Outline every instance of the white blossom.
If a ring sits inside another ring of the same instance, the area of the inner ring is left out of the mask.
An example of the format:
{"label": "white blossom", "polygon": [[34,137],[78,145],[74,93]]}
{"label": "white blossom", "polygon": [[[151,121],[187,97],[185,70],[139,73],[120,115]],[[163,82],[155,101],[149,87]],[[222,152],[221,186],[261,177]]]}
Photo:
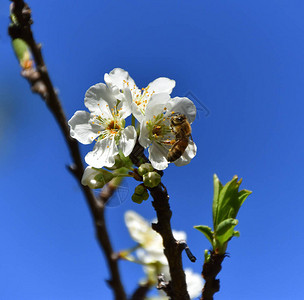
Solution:
{"label": "white blossom", "polygon": [[128,72],[120,68],[116,68],[109,73],[110,74],[105,74],[104,79],[109,88],[113,89],[113,92],[117,94],[121,91],[120,97],[124,96],[127,100],[131,102],[132,113],[136,119],[140,122],[142,122],[148,104],[151,99],[152,95],[156,95],[160,93],[166,93],[170,94],[175,86],[175,82],[174,80],[163,77],[158,78],[153,81],[145,88],[139,89],[136,85],[134,81],[130,76]]}
{"label": "white blossom", "polygon": [[[133,240],[137,242],[141,247],[135,252],[138,259],[144,266],[144,270],[151,285],[157,283],[157,276],[162,272],[167,280],[170,280],[170,275],[168,262],[163,251],[164,249],[161,236],[152,229],[150,223],[138,214],[133,211],[127,211],[125,214],[125,222]],[[188,267],[185,271],[187,287],[191,299],[192,299],[200,295],[203,285],[202,277],[198,274],[194,273]],[[186,233],[182,231],[173,231],[174,238],[178,240],[186,240]],[[165,296],[160,293],[158,300]],[[142,280],[143,284],[147,280]],[[152,221],[156,223],[156,220]]]}
{"label": "white blossom", "polygon": [[115,162],[115,156],[121,150],[126,157],[130,154],[135,144],[137,135],[134,126],[125,127],[125,118],[131,114],[131,104],[124,99],[123,101],[118,99],[116,94],[103,83],[98,83],[88,89],[85,95],[84,103],[90,112],[82,111],[77,111],[69,121],[70,131],[71,136],[76,139],[81,143],[85,144],[89,144],[96,140],[93,150],[86,155],[85,160],[87,164],[96,168],[107,167],[113,166]]}
{"label": "white blossom", "polygon": [[[170,118],[176,113],[185,115],[190,124],[194,121],[196,114],[196,108],[192,101],[186,97],[180,98],[181,97],[170,98],[170,95],[165,93],[162,93],[153,95],[147,106],[143,120],[141,124],[139,142],[144,148],[149,148],[149,159],[153,167],[158,170],[163,170],[168,167],[169,162],[167,160],[167,156],[175,137],[170,126]],[[187,165],[196,154],[196,146],[192,139],[189,139],[189,143],[181,157],[174,161],[174,164],[178,166]]]}

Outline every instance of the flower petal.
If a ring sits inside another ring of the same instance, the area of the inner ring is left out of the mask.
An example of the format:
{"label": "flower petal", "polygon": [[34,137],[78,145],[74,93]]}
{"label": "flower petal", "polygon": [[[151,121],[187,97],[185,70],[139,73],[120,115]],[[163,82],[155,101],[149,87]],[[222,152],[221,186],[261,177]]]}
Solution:
{"label": "flower petal", "polygon": [[189,122],[191,123],[195,120],[196,114],[196,108],[193,102],[189,99],[185,97],[177,97],[170,99],[169,104],[170,102],[170,109],[176,113],[178,113],[185,114]]}
{"label": "flower petal", "polygon": [[124,215],[126,225],[133,240],[139,243],[139,244],[143,244],[146,238],[145,238],[150,228],[148,222],[138,214],[133,211],[130,210],[125,213],[125,217]]}
{"label": "flower petal", "polygon": [[109,87],[117,86],[118,88],[122,90],[127,86],[131,87],[132,89],[135,84],[134,80],[131,78],[128,72],[120,68],[114,68],[109,74],[105,74],[104,76],[104,80]]}
{"label": "flower petal", "polygon": [[135,145],[137,136],[136,129],[131,125],[122,130],[119,142],[119,147],[120,149],[126,157],[129,156],[133,149]]}
{"label": "flower petal", "polygon": [[175,239],[180,241],[181,240],[186,240],[187,238],[187,236],[185,232],[184,231],[180,231],[172,230],[173,235]]}
{"label": "flower petal", "polygon": [[132,96],[131,92],[129,88],[125,88],[122,93],[119,93],[123,96],[120,99],[121,102],[118,104],[117,108],[119,112],[121,118],[127,118],[131,113]]}
{"label": "flower petal", "polygon": [[93,123],[89,122],[91,117],[90,113],[89,113],[85,111],[76,111],[72,118],[68,121],[68,123],[70,127],[70,136],[76,139],[81,143],[84,144],[88,144],[92,143],[93,140],[100,135],[98,132],[103,129],[101,126],[92,124]]}
{"label": "flower petal", "polygon": [[81,180],[82,185],[87,186],[88,186],[93,189],[98,188],[100,184],[93,178],[97,175],[101,173],[100,172],[90,166],[87,166],[85,170]]}
{"label": "flower petal", "polygon": [[203,286],[203,280],[201,275],[193,272],[190,268],[186,268],[185,271],[186,281],[187,287],[189,294],[190,298],[193,299],[201,295]]}
{"label": "flower petal", "polygon": [[113,138],[109,137],[96,142],[95,146],[94,146],[93,150],[86,155],[85,160],[87,164],[96,168],[108,167],[112,167],[115,163],[115,159],[114,156],[119,153],[115,142]]}
{"label": "flower petal", "polygon": [[132,113],[136,119],[137,119],[139,123],[142,123],[143,121],[144,116],[140,109],[139,109],[138,105],[133,102],[131,104]]}
{"label": "flower petal", "polygon": [[141,124],[140,129],[140,131],[139,142],[142,147],[147,148],[151,143],[151,141],[148,136],[149,136],[149,133],[146,126],[146,120],[145,118]]}
{"label": "flower petal", "polygon": [[94,85],[88,89],[85,95],[84,103],[87,108],[91,111],[91,113],[99,115],[105,118],[112,118],[111,109],[113,109],[117,102],[117,100],[105,84],[101,83],[99,83]]}
{"label": "flower petal", "polygon": [[188,145],[183,154],[180,158],[173,162],[177,166],[183,166],[189,164],[191,160],[195,157],[197,151],[197,147],[195,143],[191,140],[190,140]]}
{"label": "flower petal", "polygon": [[166,93],[160,93],[158,94],[154,94],[151,98],[147,106],[145,114],[147,120],[152,119],[153,117],[166,111],[165,108],[170,109],[168,108],[170,97],[170,95]]}
{"label": "flower petal", "polygon": [[149,90],[150,92],[154,91],[156,93],[154,94],[161,93],[166,93],[171,94],[174,87],[175,87],[176,83],[175,81],[168,78],[162,77],[156,79],[147,86],[149,86]]}
{"label": "flower petal", "polygon": [[166,158],[167,156],[168,150],[164,147],[155,142],[153,142],[151,146],[150,146],[148,150],[149,154],[149,159],[153,167],[154,168],[158,170],[163,170],[167,168],[168,166],[168,162]]}

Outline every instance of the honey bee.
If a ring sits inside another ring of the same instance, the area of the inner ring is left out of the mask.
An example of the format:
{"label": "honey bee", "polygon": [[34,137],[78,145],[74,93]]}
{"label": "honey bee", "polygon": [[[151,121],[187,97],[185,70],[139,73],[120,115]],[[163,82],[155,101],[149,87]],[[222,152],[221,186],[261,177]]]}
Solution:
{"label": "honey bee", "polygon": [[167,156],[167,161],[172,162],[176,160],[181,157],[187,147],[189,143],[189,139],[191,136],[191,126],[187,118],[184,114],[176,114],[171,117],[170,122],[170,126],[172,131],[175,135],[175,139],[174,143]]}

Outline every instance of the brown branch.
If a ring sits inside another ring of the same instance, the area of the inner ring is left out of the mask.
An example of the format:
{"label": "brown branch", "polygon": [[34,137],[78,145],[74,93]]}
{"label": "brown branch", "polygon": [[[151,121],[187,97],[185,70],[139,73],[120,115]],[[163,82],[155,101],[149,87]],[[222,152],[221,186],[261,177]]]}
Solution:
{"label": "brown branch", "polygon": [[134,292],[130,299],[131,300],[144,300],[151,287],[150,284],[146,283],[148,284],[139,285],[137,289]]}
{"label": "brown branch", "polygon": [[222,269],[221,265],[224,259],[227,255],[225,254],[219,255],[221,254],[217,254],[213,251],[212,250],[210,254],[210,258],[207,263],[206,261],[203,266],[202,276],[205,280],[205,284],[203,289],[202,294],[201,300],[213,300],[213,295],[220,290],[220,280],[215,278],[221,270]]}
{"label": "brown branch", "polygon": [[[164,248],[164,253],[168,261],[171,279],[170,284],[171,289],[170,296],[172,300],[186,300],[190,299],[187,288],[182,262],[182,253],[184,246],[176,241],[173,235],[170,222],[172,214],[169,203],[169,196],[165,187],[161,184],[154,188],[149,188],[150,193],[153,198],[152,204],[156,212],[158,221],[156,224],[152,224],[152,228],[162,236]],[[141,161],[148,161],[143,152],[144,150],[142,146],[137,142],[130,156],[130,158],[135,165],[139,166]]]}
{"label": "brown branch", "polygon": [[104,252],[111,274],[112,279],[108,280],[113,290],[116,300],[126,300],[126,295],[120,277],[117,260],[113,256],[113,251],[105,223],[104,209],[104,205],[107,200],[114,192],[113,186],[109,184],[101,195],[101,199],[97,199],[89,188],[81,184],[81,180],[84,170],[78,144],[78,142],[70,137],[70,132],[66,117],[62,108],[61,103],[49,76],[41,51],[41,46],[35,42],[31,28],[32,21],[31,16],[31,11],[27,4],[22,0],[13,0],[11,6],[11,11],[14,15],[16,19],[14,23],[9,26],[9,34],[12,39],[20,38],[26,42],[31,51],[35,65],[22,70],[21,74],[27,79],[31,86],[33,92],[38,93],[45,101],[49,109],[58,123],[68,147],[74,163],[69,168],[76,178],[84,194],[91,213],[94,220],[97,238],[101,247]]}

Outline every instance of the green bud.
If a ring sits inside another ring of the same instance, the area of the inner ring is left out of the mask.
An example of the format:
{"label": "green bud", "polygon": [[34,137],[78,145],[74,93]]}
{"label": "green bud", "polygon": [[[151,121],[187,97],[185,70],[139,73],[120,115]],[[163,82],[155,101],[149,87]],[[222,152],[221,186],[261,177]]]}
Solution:
{"label": "green bud", "polygon": [[138,169],[138,174],[142,176],[147,173],[150,172],[152,172],[154,169],[150,163],[144,163],[143,165],[142,163]]}
{"label": "green bud", "polygon": [[142,185],[138,185],[135,189],[135,192],[134,193],[138,195],[141,195],[145,193],[146,192],[146,188]]}
{"label": "green bud", "polygon": [[132,196],[132,200],[137,203],[142,203],[142,201],[147,200],[149,198],[149,194],[146,188],[142,183],[135,188],[134,195]]}
{"label": "green bud", "polygon": [[211,256],[208,250],[206,249],[205,248],[204,255],[204,263],[210,262],[209,261]]}
{"label": "green bud", "polygon": [[25,69],[30,68],[32,65],[32,61],[30,52],[28,46],[25,41],[19,38],[17,38],[12,41],[12,45],[15,53],[19,61],[21,66]]}
{"label": "green bud", "polygon": [[149,172],[143,175],[143,179],[144,185],[151,188],[155,187],[160,184],[161,180],[161,176],[156,172]]}
{"label": "green bud", "polygon": [[99,187],[102,187],[110,181],[115,177],[112,173],[103,169],[99,169],[99,171],[100,173],[93,178],[99,183]]}
{"label": "green bud", "polygon": [[132,197],[132,201],[138,204],[141,204],[143,201],[144,200],[141,195],[133,194]]}

